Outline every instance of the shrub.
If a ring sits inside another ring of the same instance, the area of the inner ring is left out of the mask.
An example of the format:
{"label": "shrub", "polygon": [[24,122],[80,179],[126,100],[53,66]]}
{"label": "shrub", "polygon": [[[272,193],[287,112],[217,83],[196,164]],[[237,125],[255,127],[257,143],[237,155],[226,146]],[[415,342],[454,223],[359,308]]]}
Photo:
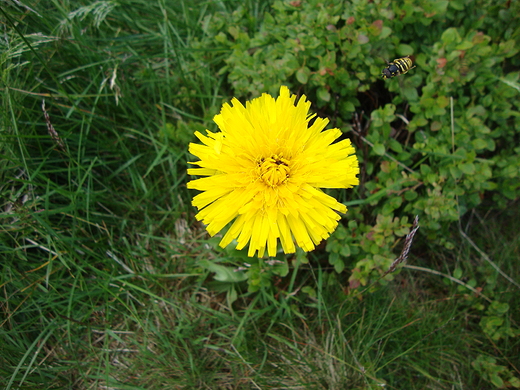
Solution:
{"label": "shrub", "polygon": [[[344,224],[326,244],[330,262],[338,272],[348,269],[352,286],[364,285],[381,273],[396,256],[396,243],[408,232],[414,215],[420,215],[422,235],[435,245],[452,247],[447,230],[451,223],[487,199],[500,209],[518,197],[520,162],[518,158],[519,102],[518,42],[520,35],[519,6],[516,2],[500,6],[489,0],[472,1],[348,2],[310,0],[310,1],[274,2],[271,12],[253,21],[249,11],[243,7],[236,10],[229,19],[226,14],[214,15],[205,22],[207,36],[198,46],[218,45],[229,50],[220,74],[226,75],[233,95],[242,98],[256,96],[263,92],[275,93],[281,84],[288,85],[291,91],[304,93],[317,105],[321,115],[326,115],[350,137],[357,146],[362,167],[362,185],[356,197],[362,199],[359,206],[351,207]],[[386,60],[411,55],[417,67],[405,75],[382,81],[380,75]]]}

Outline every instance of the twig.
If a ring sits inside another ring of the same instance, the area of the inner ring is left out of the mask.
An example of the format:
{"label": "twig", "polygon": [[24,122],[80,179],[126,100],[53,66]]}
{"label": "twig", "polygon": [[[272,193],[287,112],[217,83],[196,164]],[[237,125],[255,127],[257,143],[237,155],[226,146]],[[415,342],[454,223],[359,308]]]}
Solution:
{"label": "twig", "polygon": [[409,265],[404,265],[403,268],[411,269],[426,272],[447,278],[454,282],[467,288],[473,292],[477,295],[480,296],[486,300],[490,303],[492,303],[492,300],[474,288],[467,284],[449,275],[427,268],[417,266]]}
{"label": "twig", "polygon": [[460,231],[461,234],[470,244],[482,257],[485,260],[501,275],[511,283],[520,289],[520,285],[501,270],[478,246],[462,231]]}

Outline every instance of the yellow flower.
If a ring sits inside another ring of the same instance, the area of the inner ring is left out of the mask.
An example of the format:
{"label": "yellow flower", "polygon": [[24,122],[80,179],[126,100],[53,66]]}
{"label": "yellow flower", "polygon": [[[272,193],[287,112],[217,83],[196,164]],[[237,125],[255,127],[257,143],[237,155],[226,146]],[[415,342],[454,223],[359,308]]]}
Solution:
{"label": "yellow flower", "polygon": [[309,114],[310,104],[303,95],[296,104],[296,95],[291,96],[287,87],[282,86],[277,100],[267,94],[246,103],[245,107],[236,99],[232,99],[232,106],[224,104],[220,113],[213,118],[221,131],[216,133],[207,130],[207,136],[196,131],[196,136],[204,145],[190,143],[189,152],[201,159],[193,164],[200,167],[188,169],[189,175],[207,176],[188,182],[188,188],[203,191],[194,197],[192,204],[199,209],[196,218],[206,224],[209,234],[213,236],[233,221],[220,243],[223,248],[236,239],[238,249],[242,249],[249,243],[248,255],[263,257],[266,249],[269,256],[276,256],[278,239],[285,253],[295,253],[295,243],[305,251],[310,251],[334,231],[340,218],[339,214],[347,211],[346,206],[324,192],[319,188],[350,188],[360,183],[356,175],[359,171],[355,150],[348,139],[333,143],[342,133],[338,128],[323,131],[329,120]]}

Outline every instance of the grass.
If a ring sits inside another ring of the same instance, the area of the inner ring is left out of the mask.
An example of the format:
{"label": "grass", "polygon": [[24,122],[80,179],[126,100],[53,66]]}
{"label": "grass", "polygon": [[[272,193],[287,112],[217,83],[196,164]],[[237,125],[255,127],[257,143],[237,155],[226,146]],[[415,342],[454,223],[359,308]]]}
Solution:
{"label": "grass", "polygon": [[[344,293],[349,281],[317,262],[275,282],[276,292],[241,293],[233,306],[197,261],[215,258],[215,252],[202,227],[195,222],[186,187],[187,145],[194,131],[212,127],[211,119],[231,93],[221,69],[224,57],[219,48],[196,47],[203,33],[203,20],[216,12],[232,12],[237,2],[153,2],[134,0],[124,6],[109,2],[96,2],[82,7],[80,2],[55,2],[28,4],[36,13],[21,7],[1,5],[6,31],[2,49],[2,110],[0,192],[2,198],[0,300],[0,384],[6,389],[376,389],[385,384],[388,389],[490,389],[496,371],[503,378],[520,377],[519,290],[484,259],[459,231],[463,231],[510,278],[519,282],[520,215],[517,207],[495,214],[490,207],[474,211],[452,231],[457,249],[441,252],[419,242],[410,259],[412,264],[453,275],[509,309],[491,307],[485,299],[437,274],[404,269],[387,285],[358,299]],[[240,2],[257,18],[268,7],[269,1]],[[48,133],[41,100],[63,145],[61,149]],[[471,367],[479,355],[496,356],[498,360],[477,370]]]}

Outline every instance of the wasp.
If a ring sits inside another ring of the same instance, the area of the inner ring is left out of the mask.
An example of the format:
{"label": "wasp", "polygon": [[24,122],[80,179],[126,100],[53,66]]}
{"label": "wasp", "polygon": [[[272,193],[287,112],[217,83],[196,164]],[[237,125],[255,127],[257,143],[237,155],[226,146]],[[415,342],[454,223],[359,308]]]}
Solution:
{"label": "wasp", "polygon": [[407,55],[407,57],[398,58],[389,63],[387,67],[382,71],[382,75],[383,79],[388,79],[400,75],[407,73],[411,69],[415,68],[411,59]]}

